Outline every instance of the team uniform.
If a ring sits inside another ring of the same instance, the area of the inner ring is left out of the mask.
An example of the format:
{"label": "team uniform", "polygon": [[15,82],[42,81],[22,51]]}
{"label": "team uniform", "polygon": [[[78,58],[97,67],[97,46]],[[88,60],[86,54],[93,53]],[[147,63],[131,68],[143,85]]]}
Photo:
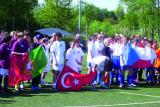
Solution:
{"label": "team uniform", "polygon": [[47,72],[48,73],[51,69],[51,61],[50,48],[50,44],[48,44],[44,46],[45,53],[47,58],[47,64],[44,70],[43,71],[43,72]]}
{"label": "team uniform", "polygon": [[[64,60],[65,50],[66,46],[65,48],[65,42],[63,41],[56,41],[51,45],[51,49],[50,49],[52,56],[54,56],[55,53],[55,58],[53,57],[53,63],[52,61],[53,70],[60,71],[61,72],[64,66]],[[58,64],[57,66],[56,64],[56,60]]]}
{"label": "team uniform", "polygon": [[119,71],[121,67],[120,66],[120,55],[119,51],[121,46],[120,43],[114,43],[112,49],[113,53],[111,58],[112,60],[112,67],[113,69],[111,73],[110,71],[110,83],[111,85],[115,76],[116,79],[116,83],[120,82],[119,81]]}
{"label": "team uniform", "polygon": [[[80,47],[75,47],[76,51],[76,60],[79,62],[81,62],[82,59],[80,58],[82,58],[84,54],[82,48]],[[76,66],[77,70],[76,71],[80,73],[80,72],[82,69],[82,65],[77,64],[77,68]]]}
{"label": "team uniform", "polygon": [[69,48],[66,53],[66,58],[67,62],[66,65],[75,71],[78,72],[77,69],[76,55],[76,49],[74,48]]}
{"label": "team uniform", "polygon": [[125,79],[124,74],[126,69],[125,62],[126,58],[127,54],[126,56],[127,46],[125,45],[121,45],[119,49],[120,59],[120,65],[121,69],[120,67],[119,77],[120,87],[123,87],[124,85],[124,81]]}
{"label": "team uniform", "polygon": [[148,59],[150,59],[151,66],[146,68],[146,82],[148,83],[149,82],[153,83],[154,82],[154,78],[152,78],[156,76],[155,75],[153,64],[154,66],[154,61],[157,57],[156,53],[155,53],[154,49],[153,49],[149,47],[144,48],[147,50],[146,53]]}
{"label": "team uniform", "polygon": [[96,57],[96,52],[97,52],[95,47],[95,43],[92,41],[88,43],[88,48],[87,61],[87,67],[93,67],[93,58]]}

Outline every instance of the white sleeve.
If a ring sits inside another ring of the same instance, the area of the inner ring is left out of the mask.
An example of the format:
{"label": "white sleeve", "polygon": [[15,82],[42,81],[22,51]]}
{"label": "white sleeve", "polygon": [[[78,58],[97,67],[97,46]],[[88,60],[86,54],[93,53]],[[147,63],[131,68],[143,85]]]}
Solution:
{"label": "white sleeve", "polygon": [[82,48],[79,48],[81,55],[82,57],[84,54]]}
{"label": "white sleeve", "polygon": [[66,48],[64,40],[63,43],[63,52],[65,52]]}
{"label": "white sleeve", "polygon": [[68,60],[70,56],[70,49],[68,49],[65,55],[65,58]]}
{"label": "white sleeve", "polygon": [[50,52],[52,53],[56,51],[55,48],[55,43],[53,43],[50,48]]}

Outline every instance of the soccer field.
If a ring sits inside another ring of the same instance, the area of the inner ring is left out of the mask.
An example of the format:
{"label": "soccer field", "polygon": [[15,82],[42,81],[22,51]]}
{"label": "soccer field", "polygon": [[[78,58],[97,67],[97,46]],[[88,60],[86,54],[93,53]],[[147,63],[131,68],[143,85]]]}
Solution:
{"label": "soccer field", "polygon": [[88,87],[81,91],[75,92],[55,92],[50,89],[52,88],[45,88],[41,89],[38,93],[35,93],[28,89],[22,94],[13,93],[9,95],[2,95],[0,98],[0,107],[68,107],[95,107],[110,107],[114,106],[116,107],[120,106],[125,107],[123,106],[138,107],[159,107],[160,103],[160,88],[159,86],[155,87],[150,88],[152,87],[141,87],[125,89],[121,89],[114,87],[115,88],[106,89],[102,89],[92,90]]}
{"label": "soccer field", "polygon": [[[75,92],[56,92],[51,89],[51,87],[46,87],[42,88],[37,92],[33,92],[30,88],[26,88],[26,90],[22,93],[17,94],[19,93],[14,92],[10,94],[0,95],[0,107],[120,107],[128,107],[126,106],[133,107],[159,107],[160,105],[160,85],[154,86],[144,85],[146,84],[142,83],[137,87],[130,88],[126,88],[122,89],[117,86],[112,86],[108,89],[104,89],[97,86],[97,90],[92,90],[92,88],[88,86],[83,89],[83,90]],[[47,81],[51,83],[52,73],[49,73],[47,77]],[[86,64],[84,61],[83,70],[85,74],[86,71]]]}

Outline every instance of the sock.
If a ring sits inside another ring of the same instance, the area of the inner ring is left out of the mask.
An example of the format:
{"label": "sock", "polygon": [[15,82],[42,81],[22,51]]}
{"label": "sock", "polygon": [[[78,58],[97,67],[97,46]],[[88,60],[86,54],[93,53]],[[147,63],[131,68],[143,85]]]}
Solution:
{"label": "sock", "polygon": [[134,81],[135,80],[137,79],[137,72],[134,72],[132,77]]}
{"label": "sock", "polygon": [[120,74],[120,84],[123,84],[124,86],[124,74]]}
{"label": "sock", "polygon": [[101,75],[99,70],[97,73],[97,83],[101,83],[100,82]]}
{"label": "sock", "polygon": [[0,88],[2,88],[2,85],[1,87],[3,77],[4,76],[0,75]]}
{"label": "sock", "polygon": [[8,76],[5,76],[4,81],[4,90],[7,90],[8,88]]}
{"label": "sock", "polygon": [[119,73],[116,72],[115,76],[116,74],[116,83],[119,83]]}
{"label": "sock", "polygon": [[128,75],[127,78],[127,82],[130,86],[131,83],[130,82],[130,75]]}
{"label": "sock", "polygon": [[107,84],[108,82],[109,84],[109,76],[110,75],[106,74],[103,81]]}
{"label": "sock", "polygon": [[114,76],[114,72],[111,71],[110,74],[110,84],[112,84]]}
{"label": "sock", "polygon": [[132,75],[130,75],[130,84],[133,84],[134,76]]}

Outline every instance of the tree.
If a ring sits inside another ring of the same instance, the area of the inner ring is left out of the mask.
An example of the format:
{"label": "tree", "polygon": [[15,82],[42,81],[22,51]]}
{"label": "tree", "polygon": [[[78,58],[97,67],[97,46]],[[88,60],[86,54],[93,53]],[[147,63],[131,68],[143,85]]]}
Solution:
{"label": "tree", "polygon": [[[32,14],[32,9],[38,4],[38,0],[11,0],[5,1],[7,0],[1,0],[0,5],[0,21],[1,19],[0,25],[2,29],[5,29],[10,30],[14,29],[14,28],[18,30],[23,29],[23,30],[27,28],[23,26],[26,25],[27,20],[32,19],[33,21]],[[31,23],[33,23],[32,21]]]}
{"label": "tree", "polygon": [[39,7],[36,9],[35,10],[35,18],[37,18],[37,21],[42,25],[40,26],[49,27],[56,27],[64,29],[70,28],[68,27],[71,22],[72,17],[71,8],[71,0],[45,0],[45,4],[41,7]]}

